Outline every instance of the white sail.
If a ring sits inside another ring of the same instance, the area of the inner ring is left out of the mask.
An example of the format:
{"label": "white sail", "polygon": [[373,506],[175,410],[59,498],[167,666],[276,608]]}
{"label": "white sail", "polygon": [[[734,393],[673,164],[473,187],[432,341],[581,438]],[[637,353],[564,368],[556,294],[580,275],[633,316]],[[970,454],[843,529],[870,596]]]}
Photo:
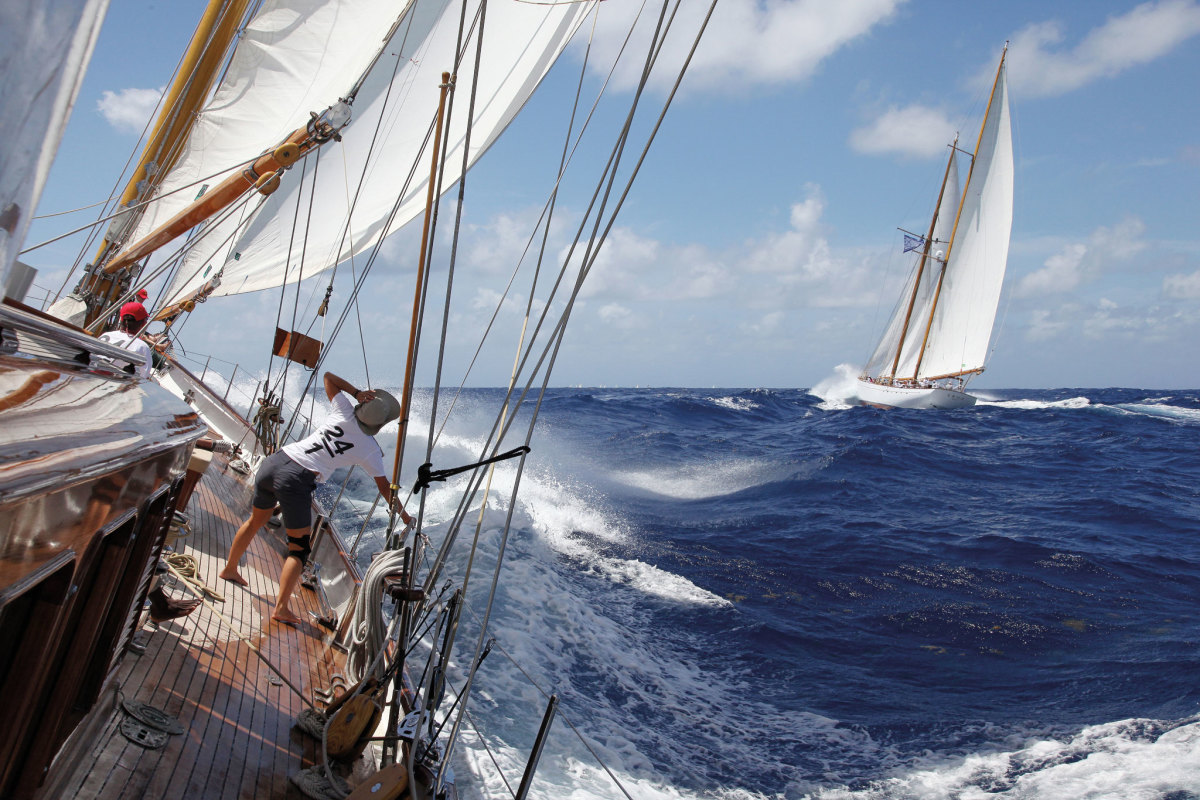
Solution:
{"label": "white sail", "polygon": [[32,217],[76,96],[109,0],[56,0],[42,3],[0,2],[0,66],[4,75],[4,101],[0,105],[0,140],[6,144],[0,152],[0,296]]}
{"label": "white sail", "polygon": [[[367,78],[354,101],[354,118],[339,143],[326,144],[319,161],[311,155],[287,173],[281,188],[260,205],[257,198],[227,220],[205,226],[201,240],[192,247],[165,300],[176,300],[220,274],[216,296],[266,289],[296,280],[304,248],[303,274],[306,278],[374,245],[380,238],[398,229],[423,211],[427,189],[426,133],[436,111],[442,72],[454,72],[461,4],[443,0],[417,0],[396,26],[385,54]],[[256,155],[348,93],[394,21],[396,1],[353,3],[354,10],[324,8],[326,3],[279,0],[254,18],[253,33],[237,47],[227,79],[204,111],[183,159],[164,185],[164,193]],[[480,65],[470,164],[484,152],[520,110],[592,7],[591,3],[532,4],[513,0],[492,1],[487,7],[488,42]],[[458,89],[446,156],[446,190],[460,177],[470,85],[475,69],[475,45],[472,39],[458,68]],[[160,209],[140,226],[136,239],[194,197],[194,191]],[[309,13],[340,30],[328,43],[321,40]],[[467,20],[470,25],[479,0],[467,0]],[[322,67],[297,82],[294,72],[314,67]],[[284,78],[302,86],[303,91],[284,90]],[[341,26],[351,24],[358,33],[347,33]],[[408,183],[399,207],[396,195]],[[360,13],[370,18],[360,29]],[[293,239],[293,219],[301,222]],[[271,101],[277,91],[287,97]]]}
{"label": "white sail", "polygon": [[942,376],[981,369],[985,362],[1006,268],[1012,219],[1014,167],[1010,119],[1005,70],[1002,64],[969,177],[929,338],[918,378]]}
{"label": "white sail", "polygon": [[[873,377],[908,378],[913,377],[924,337],[942,260],[948,247],[961,195],[957,162],[957,149],[951,149],[942,193],[933,224],[933,237],[924,269],[921,269],[921,252],[917,252],[917,258],[883,337],[867,364],[865,372]],[[914,294],[914,282],[920,278],[920,285]],[[898,363],[896,357],[898,347],[901,354]],[[902,331],[905,340],[900,344]]]}

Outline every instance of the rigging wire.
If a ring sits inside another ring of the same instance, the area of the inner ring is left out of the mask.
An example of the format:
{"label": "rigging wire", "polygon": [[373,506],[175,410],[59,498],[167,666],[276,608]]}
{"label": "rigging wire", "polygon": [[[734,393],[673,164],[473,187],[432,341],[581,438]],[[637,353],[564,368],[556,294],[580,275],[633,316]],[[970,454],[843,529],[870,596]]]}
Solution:
{"label": "rigging wire", "polygon": [[[669,3],[665,0],[663,5],[639,86],[620,136],[617,148],[609,162],[610,168],[604,199],[597,214],[591,241],[586,249],[575,286],[547,347],[530,377],[530,384],[552,347],[552,352],[546,366],[541,387],[526,434],[526,446],[531,439],[533,430],[565,332],[565,326],[583,283],[595,263],[600,248],[615,223],[616,215],[623,206],[635,178],[644,162],[647,153],[673,100],[715,8],[716,0],[712,3],[684,64],[623,190],[616,200],[611,214],[601,236],[597,240],[596,235],[617,175],[616,168],[622,156],[634,115],[652,70],[679,9],[679,0],[664,26]],[[506,520],[501,534],[493,577],[476,650],[476,660],[488,626],[498,584],[499,576],[516,502],[516,495],[526,459],[522,456],[518,464]],[[466,707],[465,702],[449,735],[445,758],[448,760],[456,739]],[[469,695],[474,675],[473,670],[463,691]],[[444,542],[438,558],[443,565],[446,549]],[[454,530],[447,533],[447,543],[454,538]],[[564,270],[570,259],[569,255],[564,261]],[[439,775],[438,786],[443,778]],[[543,316],[549,309],[548,304]]]}

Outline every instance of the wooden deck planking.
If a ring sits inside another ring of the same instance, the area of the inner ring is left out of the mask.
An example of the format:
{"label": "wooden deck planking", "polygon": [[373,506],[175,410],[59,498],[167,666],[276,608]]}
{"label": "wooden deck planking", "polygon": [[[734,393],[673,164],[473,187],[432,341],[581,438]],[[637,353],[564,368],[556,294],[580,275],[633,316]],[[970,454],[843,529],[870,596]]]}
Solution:
{"label": "wooden deck planking", "polygon": [[[115,713],[98,738],[90,767],[81,770],[71,785],[71,795],[88,800],[112,800],[145,796],[236,799],[304,797],[288,780],[289,775],[312,764],[320,752],[310,739],[291,728],[305,703],[269,669],[218,615],[204,605],[187,617],[144,628],[151,632],[145,653],[126,655],[118,678],[125,696],[151,705],[176,718],[186,731],[170,738],[163,750],[147,750],[126,740],[118,730],[123,713]],[[217,578],[236,528],[250,509],[250,487],[245,479],[228,469],[224,458],[216,457],[188,504],[192,533],[175,541],[175,551],[197,558],[199,579],[226,599],[211,604],[255,645],[312,702],[314,689],[329,687],[331,674],[343,670],[344,657],[329,645],[330,632],[310,622],[294,628],[271,621],[279,573],[287,549],[281,533],[267,528],[256,536],[239,569],[250,585],[244,588]],[[293,595],[292,609],[304,619],[320,610],[314,593],[302,587]],[[173,598],[192,596],[178,579],[168,578],[164,587]]]}

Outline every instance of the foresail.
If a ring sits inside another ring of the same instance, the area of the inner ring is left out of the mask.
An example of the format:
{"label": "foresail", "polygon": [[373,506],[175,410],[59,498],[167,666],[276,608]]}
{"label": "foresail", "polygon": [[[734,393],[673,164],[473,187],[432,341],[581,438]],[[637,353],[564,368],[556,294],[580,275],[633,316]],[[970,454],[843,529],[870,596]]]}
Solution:
{"label": "foresail", "polygon": [[982,368],[985,362],[1006,268],[1012,219],[1014,166],[1005,68],[1002,64],[998,73],[995,91],[982,129],[974,163],[966,190],[929,340],[918,377],[954,374]]}
{"label": "foresail", "polygon": [[[310,156],[287,173],[282,187],[263,202],[257,197],[228,219],[206,225],[199,243],[192,247],[167,296],[168,302],[181,298],[219,274],[218,295],[261,290],[297,280],[301,269],[307,278],[373,246],[379,240],[423,212],[427,187],[427,133],[436,109],[442,72],[454,70],[461,4],[444,0],[416,0],[396,27],[381,59],[356,94],[353,122],[343,131],[343,141],[326,146],[319,158]],[[489,3],[471,143],[470,164],[487,149],[519,111],[591,9],[592,3],[534,4],[509,0]],[[232,76],[211,103],[193,147],[196,163],[173,184],[194,180],[215,162],[207,152],[228,120],[239,126],[260,107],[257,45],[246,55],[242,44],[233,60],[243,74]],[[322,90],[299,93],[271,113],[280,122],[248,147],[223,152],[222,163],[237,163],[257,154],[303,121],[345,95],[359,75],[341,63],[331,44],[307,41],[322,61],[337,65],[338,83],[321,76]],[[458,68],[458,102],[450,125],[444,188],[460,178],[470,83],[476,71],[474,40],[465,47],[464,59]],[[363,33],[350,51],[374,51],[377,39],[393,25],[380,9],[373,38]],[[261,13],[254,26],[274,30],[283,22],[262,21]],[[478,0],[467,0],[468,25],[478,6]]]}
{"label": "foresail", "polygon": [[[899,378],[911,378],[914,374],[924,338],[943,257],[951,236],[954,220],[961,198],[957,161],[957,150],[951,149],[943,189],[932,227],[933,236],[925,268],[921,271],[919,253],[884,335],[868,363],[865,372],[874,377]],[[913,283],[920,274],[920,285],[914,294]],[[901,347],[900,342],[902,331],[905,337]],[[898,346],[901,358],[896,359]]]}

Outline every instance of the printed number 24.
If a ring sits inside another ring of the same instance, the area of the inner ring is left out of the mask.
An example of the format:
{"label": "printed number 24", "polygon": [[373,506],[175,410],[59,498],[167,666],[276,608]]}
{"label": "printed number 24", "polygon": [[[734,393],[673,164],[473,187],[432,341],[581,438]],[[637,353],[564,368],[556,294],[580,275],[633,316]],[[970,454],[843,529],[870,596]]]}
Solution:
{"label": "printed number 24", "polygon": [[[304,451],[307,453],[312,453],[317,451],[324,447],[331,457],[333,457],[353,448],[353,443],[336,439],[345,433],[340,426],[331,426],[322,431],[322,440],[315,443],[309,448]],[[329,446],[332,441],[333,447]]]}

